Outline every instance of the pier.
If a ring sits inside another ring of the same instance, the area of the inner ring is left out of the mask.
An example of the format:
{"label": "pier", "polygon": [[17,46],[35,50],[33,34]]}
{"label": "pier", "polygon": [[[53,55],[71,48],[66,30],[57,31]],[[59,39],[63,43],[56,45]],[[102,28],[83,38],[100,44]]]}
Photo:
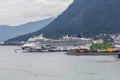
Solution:
{"label": "pier", "polygon": [[74,52],[69,52],[65,54],[69,55],[82,56],[102,56],[113,55],[117,55],[118,57],[119,59],[120,57],[120,53],[112,53],[106,52],[102,53],[96,52],[92,52],[84,53],[76,52],[72,51]]}

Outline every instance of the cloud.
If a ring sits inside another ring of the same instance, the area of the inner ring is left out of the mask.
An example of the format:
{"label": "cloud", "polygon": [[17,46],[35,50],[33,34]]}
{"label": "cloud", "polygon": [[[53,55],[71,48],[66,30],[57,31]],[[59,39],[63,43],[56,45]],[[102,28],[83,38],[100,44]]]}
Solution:
{"label": "cloud", "polygon": [[69,5],[71,4],[73,0],[0,0],[1,1],[0,4],[0,25],[4,24],[11,25],[17,25],[25,23],[30,21],[34,21],[50,17],[53,17],[58,15],[64,11],[68,6]]}

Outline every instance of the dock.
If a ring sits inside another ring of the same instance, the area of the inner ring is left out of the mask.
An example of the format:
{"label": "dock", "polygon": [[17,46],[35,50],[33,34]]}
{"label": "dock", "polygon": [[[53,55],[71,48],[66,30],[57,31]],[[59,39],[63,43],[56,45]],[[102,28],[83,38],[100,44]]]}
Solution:
{"label": "dock", "polygon": [[119,52],[115,53],[103,52],[104,53],[94,52],[83,53],[77,52],[71,51],[73,52],[68,52],[65,54],[69,55],[82,56],[102,56],[113,55],[117,55],[118,57],[119,59],[120,57],[120,53]]}

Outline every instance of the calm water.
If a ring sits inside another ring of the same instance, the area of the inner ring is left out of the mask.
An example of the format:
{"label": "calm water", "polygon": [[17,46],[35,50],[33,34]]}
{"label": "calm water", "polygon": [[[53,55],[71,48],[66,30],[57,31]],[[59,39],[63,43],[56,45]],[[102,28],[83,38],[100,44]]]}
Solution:
{"label": "calm water", "polygon": [[14,49],[19,49],[19,47],[1,46],[0,47],[0,80],[120,80],[120,61],[118,60],[117,60],[116,56],[68,56],[62,53],[23,53],[22,52],[16,53],[15,54]]}

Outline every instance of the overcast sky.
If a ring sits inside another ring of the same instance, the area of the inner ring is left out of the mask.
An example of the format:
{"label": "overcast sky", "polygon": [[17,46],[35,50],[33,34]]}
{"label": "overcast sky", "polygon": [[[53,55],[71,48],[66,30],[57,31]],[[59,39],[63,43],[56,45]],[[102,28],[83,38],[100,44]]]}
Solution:
{"label": "overcast sky", "polygon": [[0,25],[14,25],[12,26],[23,24],[27,22],[35,21],[43,19],[50,17],[54,17],[58,15],[64,11],[73,1],[74,0],[0,0]]}

